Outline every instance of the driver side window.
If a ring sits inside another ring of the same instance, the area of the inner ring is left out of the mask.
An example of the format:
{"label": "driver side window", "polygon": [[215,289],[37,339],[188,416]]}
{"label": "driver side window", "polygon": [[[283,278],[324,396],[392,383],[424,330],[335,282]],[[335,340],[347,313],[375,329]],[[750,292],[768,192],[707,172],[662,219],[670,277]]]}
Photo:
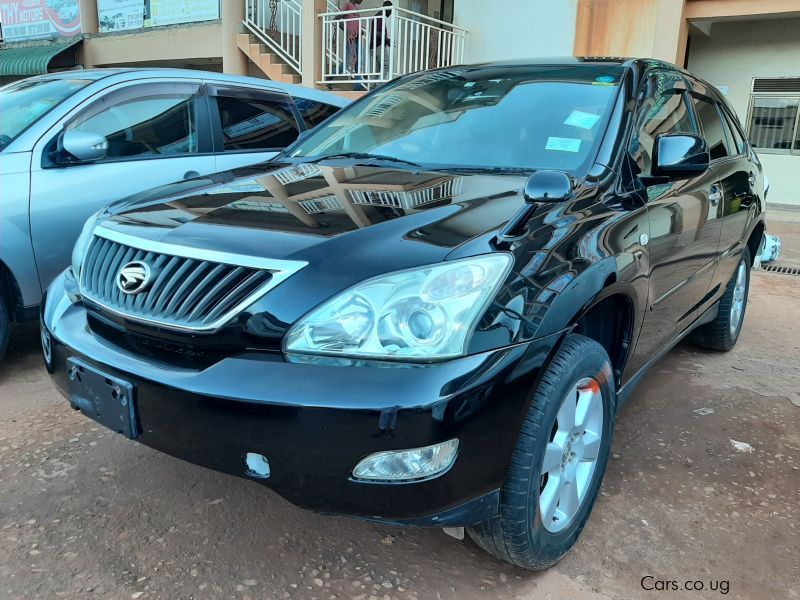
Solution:
{"label": "driver side window", "polygon": [[689,112],[683,80],[678,74],[664,71],[652,73],[645,80],[645,96],[638,109],[633,134],[628,150],[637,171],[636,175],[651,175],[655,139],[657,135],[664,133],[678,134],[683,133],[697,133]]}
{"label": "driver side window", "polygon": [[108,142],[108,150],[104,161],[121,159],[193,154],[198,152],[198,137],[194,98],[197,86],[190,84],[155,84],[137,86],[110,93],[93,105],[68,126],[68,130],[96,133],[104,136]]}

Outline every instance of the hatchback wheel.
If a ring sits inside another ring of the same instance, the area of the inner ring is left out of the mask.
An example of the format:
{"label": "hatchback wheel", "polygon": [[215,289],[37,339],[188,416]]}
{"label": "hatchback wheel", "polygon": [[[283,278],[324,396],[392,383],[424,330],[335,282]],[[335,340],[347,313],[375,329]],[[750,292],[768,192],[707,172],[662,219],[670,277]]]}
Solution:
{"label": "hatchback wheel", "polygon": [[593,340],[579,335],[569,335],[549,364],[533,396],[501,494],[500,514],[492,519],[469,528],[470,535],[481,547],[498,557],[526,569],[544,569],[554,564],[572,547],[586,522],[596,499],[606,467],[613,433],[615,392],[610,361],[603,347]]}
{"label": "hatchback wheel", "polygon": [[0,288],[0,359],[1,361],[7,348],[10,334],[10,322],[8,309],[4,300],[4,291],[1,285]]}
{"label": "hatchback wheel", "polygon": [[692,342],[701,347],[721,351],[727,351],[733,348],[737,341],[743,324],[747,303],[749,288],[751,261],[749,250],[746,246],[738,265],[733,274],[719,303],[717,316],[714,320],[695,329],[691,335]]}

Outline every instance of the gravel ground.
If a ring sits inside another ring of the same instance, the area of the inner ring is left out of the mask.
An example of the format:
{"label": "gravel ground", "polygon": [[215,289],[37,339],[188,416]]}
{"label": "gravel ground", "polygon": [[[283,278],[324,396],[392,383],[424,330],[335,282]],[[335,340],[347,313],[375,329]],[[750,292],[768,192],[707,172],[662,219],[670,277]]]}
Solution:
{"label": "gravel ground", "polygon": [[[437,530],[402,529],[301,511],[259,485],[180,462],[104,430],[71,409],[52,388],[41,366],[35,327],[16,330],[7,359],[0,363],[0,598],[142,598],[356,598],[361,600],[393,598],[504,598],[553,599],[710,598],[775,599],[800,597],[800,278],[754,273],[746,323],[738,346],[728,354],[708,354],[684,342],[653,368],[619,418],[612,455],[601,497],[579,543],[562,563],[544,573],[526,573],[490,558],[469,541],[458,542]],[[676,581],[677,591],[646,591],[641,582],[658,589],[657,581]],[[687,580],[705,586],[703,591],[684,590]]]}

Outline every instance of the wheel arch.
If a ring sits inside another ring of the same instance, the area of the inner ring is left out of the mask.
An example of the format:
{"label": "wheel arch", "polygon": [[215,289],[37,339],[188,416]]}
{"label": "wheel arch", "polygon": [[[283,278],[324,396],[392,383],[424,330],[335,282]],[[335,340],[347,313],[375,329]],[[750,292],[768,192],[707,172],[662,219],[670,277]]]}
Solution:
{"label": "wheel arch", "polygon": [[759,250],[763,236],[765,232],[765,224],[763,220],[759,220],[754,226],[747,240],[746,244],[750,252],[751,266],[755,263],[755,260],[759,253]]}
{"label": "wheel arch", "polygon": [[24,306],[21,291],[16,279],[11,271],[4,261],[0,258],[0,301],[4,302],[11,320],[18,320]]}
{"label": "wheel arch", "polygon": [[595,340],[606,350],[611,361],[617,387],[619,388],[632,345],[637,317],[636,311],[638,294],[633,285],[618,276],[616,259],[610,257],[592,265],[577,275],[573,281],[552,304],[547,312],[537,333],[537,337],[561,331],[575,332]]}

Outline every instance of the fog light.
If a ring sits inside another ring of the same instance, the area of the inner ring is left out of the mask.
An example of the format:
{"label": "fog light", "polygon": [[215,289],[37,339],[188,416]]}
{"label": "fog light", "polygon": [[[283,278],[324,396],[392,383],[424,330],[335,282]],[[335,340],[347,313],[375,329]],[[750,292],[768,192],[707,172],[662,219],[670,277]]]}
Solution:
{"label": "fog light", "polygon": [[433,477],[446,471],[453,463],[456,457],[459,443],[457,438],[442,443],[420,448],[392,451],[379,452],[366,457],[357,464],[353,471],[353,478],[362,480],[383,481],[411,481]]}
{"label": "fog light", "polygon": [[247,453],[245,461],[246,469],[246,475],[255,478],[265,479],[269,477],[271,473],[269,463],[266,457],[260,454],[254,453]]}

